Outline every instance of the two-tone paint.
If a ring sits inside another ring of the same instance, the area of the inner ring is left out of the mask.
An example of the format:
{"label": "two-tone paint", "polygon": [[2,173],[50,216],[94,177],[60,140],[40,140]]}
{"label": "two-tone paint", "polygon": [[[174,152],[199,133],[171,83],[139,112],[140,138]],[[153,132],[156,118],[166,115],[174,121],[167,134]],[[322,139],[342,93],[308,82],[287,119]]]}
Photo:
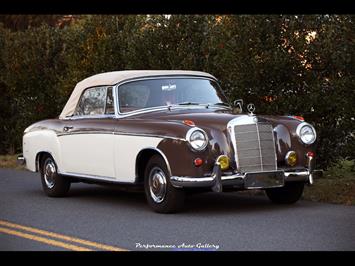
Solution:
{"label": "two-tone paint", "polygon": [[[217,156],[226,155],[231,159],[231,168],[226,171],[232,174],[238,172],[238,167],[234,158],[235,153],[231,136],[228,132],[227,126],[230,121],[251,117],[247,114],[234,114],[231,109],[223,107],[211,107],[207,106],[187,107],[169,107],[137,113],[129,116],[122,116],[118,115],[91,117],[74,117],[67,119],[55,119],[45,120],[34,124],[25,130],[23,141],[24,156],[28,169],[32,171],[38,171],[39,157],[41,153],[50,153],[57,164],[58,172],[64,175],[73,176],[97,180],[134,184],[142,182],[144,170],[142,170],[150,156],[157,153],[164,159],[172,176],[181,176],[202,177],[211,175]],[[306,169],[308,162],[306,153],[314,150],[316,144],[308,145],[301,143],[296,133],[296,128],[302,121],[286,116],[263,116],[255,115],[259,122],[267,122],[272,125],[274,134],[278,169],[289,170]],[[199,152],[191,150],[185,137],[187,132],[192,127],[183,123],[184,119],[194,121],[196,127],[203,129],[207,135],[210,142],[204,151]],[[289,150],[295,151],[298,156],[297,164],[292,167],[286,165],[285,156]],[[201,166],[197,167],[192,163],[196,158],[200,158],[204,161]]]}

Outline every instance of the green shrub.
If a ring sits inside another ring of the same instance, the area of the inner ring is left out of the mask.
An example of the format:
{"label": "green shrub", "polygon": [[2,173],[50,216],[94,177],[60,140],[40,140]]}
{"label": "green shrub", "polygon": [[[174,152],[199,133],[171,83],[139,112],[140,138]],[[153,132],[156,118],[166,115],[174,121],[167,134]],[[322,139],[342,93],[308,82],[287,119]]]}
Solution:
{"label": "green shrub", "polygon": [[231,101],[242,97],[246,103],[255,102],[257,113],[287,115],[301,115],[316,127],[318,137],[317,164],[324,169],[339,158],[355,159],[354,119],[355,109],[355,82],[354,15],[309,15],[305,16],[249,15],[226,16],[204,15],[150,15],[132,15],[110,16],[86,15],[76,17],[75,22],[64,26],[56,26],[61,16],[42,17],[37,20],[32,17],[26,17],[19,31],[2,27],[1,21],[6,21],[6,17],[0,20],[0,154],[21,152],[22,131],[29,125],[38,120],[57,117],[77,82],[91,75],[108,71],[130,69],[186,69],[206,71],[217,77]]}
{"label": "green shrub", "polygon": [[339,179],[343,178],[354,179],[355,182],[355,159],[350,160],[342,158],[343,159],[340,159],[335,162],[333,162],[326,172],[325,178],[334,179]]}

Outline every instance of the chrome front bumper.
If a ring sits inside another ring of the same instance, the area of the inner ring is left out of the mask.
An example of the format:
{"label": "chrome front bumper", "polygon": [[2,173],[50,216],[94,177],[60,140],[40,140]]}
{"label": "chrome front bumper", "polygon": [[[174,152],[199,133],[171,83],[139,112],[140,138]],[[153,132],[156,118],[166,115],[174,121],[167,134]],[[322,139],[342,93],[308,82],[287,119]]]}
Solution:
{"label": "chrome front bumper", "polygon": [[318,178],[322,176],[322,170],[310,170],[292,171],[286,171],[282,170],[267,172],[258,172],[241,174],[223,175],[222,174],[219,164],[215,164],[211,176],[201,177],[171,176],[170,179],[172,185],[177,188],[190,187],[211,187],[212,190],[216,192],[221,192],[223,186],[232,186],[244,189],[258,189],[284,186],[284,182],[290,182],[297,181],[308,182],[309,184],[313,184],[313,178]]}

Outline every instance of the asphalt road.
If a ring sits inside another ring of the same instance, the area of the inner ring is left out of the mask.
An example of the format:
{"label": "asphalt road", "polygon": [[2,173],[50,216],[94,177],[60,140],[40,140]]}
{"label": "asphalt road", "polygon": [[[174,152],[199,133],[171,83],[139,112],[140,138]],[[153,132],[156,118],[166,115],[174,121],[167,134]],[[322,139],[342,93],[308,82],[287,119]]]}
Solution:
{"label": "asphalt road", "polygon": [[201,250],[254,251],[306,251],[315,250],[319,251],[355,250],[355,206],[348,206],[301,201],[291,206],[272,205],[265,196],[254,196],[241,193],[209,193],[194,195],[187,198],[185,212],[166,215],[152,212],[146,202],[143,194],[124,192],[113,188],[79,183],[73,184],[67,198],[47,198],[42,191],[39,175],[31,172],[6,169],[0,169],[0,250],[86,250],[150,250]]}

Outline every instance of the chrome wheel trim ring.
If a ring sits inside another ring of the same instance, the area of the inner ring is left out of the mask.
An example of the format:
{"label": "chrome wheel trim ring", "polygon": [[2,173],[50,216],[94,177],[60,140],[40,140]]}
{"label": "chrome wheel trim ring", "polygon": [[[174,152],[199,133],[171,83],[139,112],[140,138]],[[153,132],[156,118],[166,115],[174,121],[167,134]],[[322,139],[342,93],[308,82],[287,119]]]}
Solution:
{"label": "chrome wheel trim ring", "polygon": [[53,160],[52,159],[48,159],[46,162],[44,169],[44,178],[46,185],[49,189],[53,188],[55,184],[54,176],[56,173],[56,167]]}
{"label": "chrome wheel trim ring", "polygon": [[150,171],[149,176],[149,187],[150,195],[154,202],[157,203],[161,203],[165,198],[166,194],[167,182],[165,174],[162,169],[158,167],[155,167]]}

